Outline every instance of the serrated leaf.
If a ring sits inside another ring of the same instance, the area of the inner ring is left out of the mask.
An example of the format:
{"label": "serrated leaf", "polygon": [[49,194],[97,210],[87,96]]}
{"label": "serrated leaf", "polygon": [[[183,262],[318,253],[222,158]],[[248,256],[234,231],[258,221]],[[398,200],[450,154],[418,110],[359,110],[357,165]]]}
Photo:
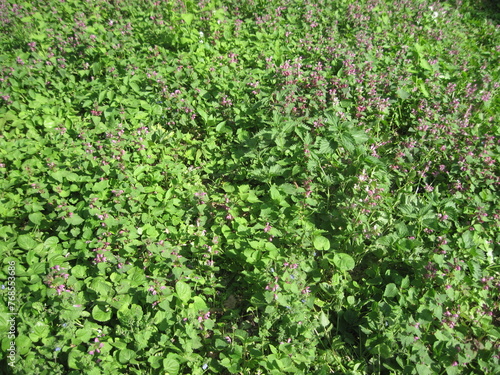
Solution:
{"label": "serrated leaf", "polygon": [[404,238],[408,236],[408,230],[407,226],[403,223],[397,223],[395,226],[397,233],[400,238]]}
{"label": "serrated leaf", "polygon": [[424,83],[421,82],[419,85],[420,90],[425,97],[428,98],[430,95]]}
{"label": "serrated leaf", "polygon": [[69,352],[68,357],[68,367],[72,369],[77,369],[75,370],[81,369],[82,364],[81,363],[80,358],[82,357],[82,353],[79,349],[75,348],[74,348]]}
{"label": "serrated leaf", "polygon": [[429,71],[432,71],[432,67],[431,66],[428,62],[428,61],[424,59],[420,59],[420,63],[419,63],[422,68]]}
{"label": "serrated leaf", "polygon": [[370,138],[368,134],[364,131],[352,131],[351,134],[356,144],[362,144],[364,143]]}
{"label": "serrated leaf", "polygon": [[462,240],[464,244],[464,247],[467,249],[471,248],[474,244],[473,237],[470,231],[467,231],[462,234]]}
{"label": "serrated leaf", "polygon": [[381,245],[384,246],[390,246],[394,243],[396,239],[394,235],[392,234],[388,235],[387,235],[379,237],[376,241],[376,243]]}
{"label": "serrated leaf", "polygon": [[408,217],[416,217],[414,207],[409,205],[403,204],[399,206],[399,210],[405,215]]}
{"label": "serrated leaf", "polygon": [[49,175],[57,181],[61,183],[63,182],[64,172],[65,171],[57,170]]}
{"label": "serrated leaf", "polygon": [[333,154],[335,151],[330,142],[326,139],[322,138],[319,143],[319,146],[318,153],[323,154]]}
{"label": "serrated leaf", "polygon": [[47,238],[44,243],[44,248],[54,251],[57,246],[59,242],[59,238],[55,236],[50,236],[52,237]]}
{"label": "serrated leaf", "polygon": [[355,141],[351,134],[347,133],[344,133],[340,135],[339,140],[340,138],[340,143],[347,151],[352,152],[355,150]]}
{"label": "serrated leaf", "polygon": [[30,351],[31,345],[32,347],[32,342],[30,338],[28,336],[24,335],[20,335],[16,338],[16,342],[17,352],[22,355],[23,355]]}

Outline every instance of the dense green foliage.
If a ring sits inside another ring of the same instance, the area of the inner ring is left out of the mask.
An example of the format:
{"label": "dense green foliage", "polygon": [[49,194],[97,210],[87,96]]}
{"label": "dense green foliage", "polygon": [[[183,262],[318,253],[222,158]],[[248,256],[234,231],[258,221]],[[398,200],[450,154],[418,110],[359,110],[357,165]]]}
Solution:
{"label": "dense green foliage", "polygon": [[500,28],[471,2],[433,2],[417,0],[290,0],[286,1],[250,0],[148,0],[28,1],[20,3],[2,0],[0,4],[0,213],[2,367],[14,374],[499,374],[500,370],[500,192]]}

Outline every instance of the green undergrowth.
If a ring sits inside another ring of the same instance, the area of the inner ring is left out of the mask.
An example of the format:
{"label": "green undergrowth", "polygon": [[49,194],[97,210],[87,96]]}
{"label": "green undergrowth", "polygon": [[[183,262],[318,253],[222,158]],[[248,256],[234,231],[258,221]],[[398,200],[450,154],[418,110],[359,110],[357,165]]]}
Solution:
{"label": "green undergrowth", "polygon": [[234,1],[230,0],[174,1],[36,1],[26,2],[0,1],[0,215],[2,367],[12,374],[490,374],[500,372],[500,284],[499,127],[500,37],[493,9],[463,1]]}

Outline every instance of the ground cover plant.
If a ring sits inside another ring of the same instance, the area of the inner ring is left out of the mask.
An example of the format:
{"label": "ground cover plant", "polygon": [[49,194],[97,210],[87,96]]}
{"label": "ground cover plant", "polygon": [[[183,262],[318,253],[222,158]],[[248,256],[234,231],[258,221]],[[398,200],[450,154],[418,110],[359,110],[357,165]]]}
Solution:
{"label": "ground cover plant", "polygon": [[1,368],[11,374],[498,374],[500,370],[500,280],[499,129],[500,43],[498,11],[471,1],[370,0],[350,1],[173,0],[0,1],[0,136]]}

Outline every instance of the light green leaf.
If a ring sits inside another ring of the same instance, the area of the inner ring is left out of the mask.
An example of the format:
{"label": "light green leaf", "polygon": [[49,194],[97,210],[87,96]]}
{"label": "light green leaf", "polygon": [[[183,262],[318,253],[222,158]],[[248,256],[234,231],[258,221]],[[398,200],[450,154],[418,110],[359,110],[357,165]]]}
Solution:
{"label": "light green leaf", "polygon": [[322,312],[321,310],[320,317],[320,324],[325,328],[331,324],[331,323],[328,317],[323,310]]}
{"label": "light green leaf", "polygon": [[95,305],[92,311],[92,317],[96,320],[100,322],[105,322],[110,320],[112,314],[111,310],[109,306]]}
{"label": "light green leaf", "polygon": [[168,355],[163,361],[163,367],[167,375],[174,375],[178,374],[180,367],[180,366],[177,360],[172,355]]}
{"label": "light green leaf", "polygon": [[345,253],[339,253],[334,255],[333,263],[340,269],[338,270],[343,271],[341,272],[352,270],[355,266],[355,262],[353,258],[349,255]]}
{"label": "light green leaf", "polygon": [[351,134],[347,133],[344,133],[340,135],[339,139],[341,144],[347,151],[352,152],[355,150],[355,141]]}
{"label": "light green leaf", "polygon": [[121,350],[120,351],[118,355],[118,361],[123,364],[125,364],[127,363],[136,356],[134,351],[126,348]]}
{"label": "light green leaf", "polygon": [[270,189],[271,198],[279,202],[283,201],[283,198],[277,188],[273,184]]}
{"label": "light green leaf", "polygon": [[162,357],[160,356],[150,356],[148,359],[148,361],[150,364],[152,368],[157,369],[161,366],[162,361]]}
{"label": "light green leaf", "polygon": [[103,296],[107,296],[111,291],[112,289],[112,284],[107,281],[102,277],[97,277],[92,280],[92,281],[89,287],[94,290],[99,294]]}
{"label": "light green leaf", "polygon": [[194,15],[190,13],[184,13],[180,15],[182,16],[181,17],[188,26],[191,25],[192,22],[194,18]]}
{"label": "light green leaf", "polygon": [[320,236],[316,236],[313,241],[314,248],[317,250],[329,250],[330,248],[330,241],[325,237],[318,235]]}
{"label": "light green leaf", "polygon": [[35,248],[38,243],[28,235],[20,235],[17,240],[17,243],[20,248],[24,250],[30,250],[34,248]]}
{"label": "light green leaf", "polygon": [[384,296],[385,297],[393,298],[399,294],[397,286],[393,283],[389,283],[391,284],[387,284],[385,289]]}
{"label": "light green leaf", "polygon": [[175,288],[178,298],[185,303],[189,301],[191,297],[191,290],[190,286],[186,283],[182,281],[178,281],[176,284]]}
{"label": "light green leaf", "polygon": [[55,128],[61,121],[53,117],[49,116],[44,119],[44,127],[50,129]]}
{"label": "light green leaf", "polygon": [[424,69],[430,71],[432,71],[432,67],[431,66],[428,62],[428,61],[424,59],[420,59],[420,66]]}
{"label": "light green leaf", "polygon": [[130,86],[136,93],[140,94],[141,92],[141,91],[138,85],[134,82],[130,82],[129,84]]}
{"label": "light green leaf", "polygon": [[36,212],[29,215],[29,220],[36,225],[40,225],[41,222],[44,217],[44,215],[43,214],[39,212]]}
{"label": "light green leaf", "polygon": [[73,215],[67,218],[65,218],[66,223],[70,224],[71,225],[78,225],[80,224],[85,220],[82,218],[77,214],[73,214]]}
{"label": "light green leaf", "polygon": [[406,91],[402,89],[398,89],[396,92],[397,96],[402,99],[405,100],[409,98],[410,96],[410,94]]}
{"label": "light green leaf", "polygon": [[417,363],[416,368],[418,375],[430,375],[435,373],[426,365],[422,364],[418,364]]}

